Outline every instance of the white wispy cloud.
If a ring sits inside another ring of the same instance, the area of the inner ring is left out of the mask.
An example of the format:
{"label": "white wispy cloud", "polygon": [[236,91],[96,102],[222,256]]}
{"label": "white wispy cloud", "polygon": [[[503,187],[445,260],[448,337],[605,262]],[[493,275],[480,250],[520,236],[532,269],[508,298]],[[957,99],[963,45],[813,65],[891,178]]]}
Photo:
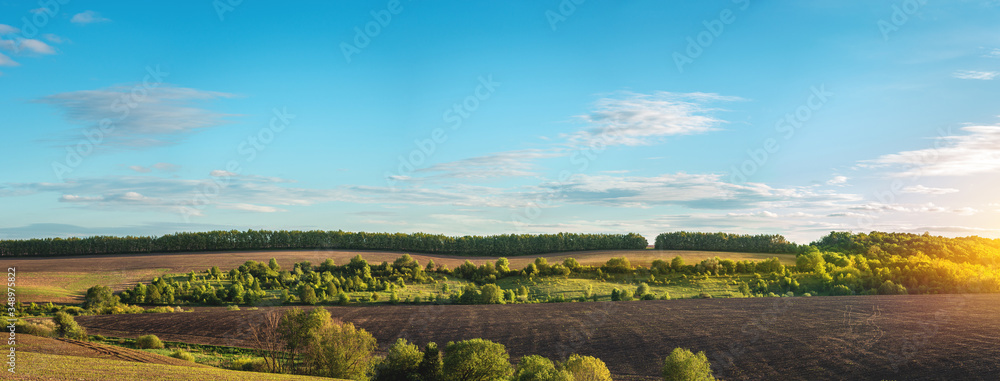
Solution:
{"label": "white wispy cloud", "polygon": [[891,168],[893,176],[965,176],[1000,171],[1000,126],[971,126],[961,128],[968,134],[937,137],[936,147],[884,155],[876,159],[862,161],[858,166],[870,168]]}
{"label": "white wispy cloud", "polygon": [[415,171],[415,177],[397,178],[397,180],[465,179],[470,180],[494,179],[505,177],[522,177],[537,176],[535,161],[541,159],[557,157],[564,155],[556,150],[527,149],[496,153],[449,162],[437,164]]}
{"label": "white wispy cloud", "polygon": [[0,53],[0,66],[19,66],[20,64],[15,61],[2,53]]}
{"label": "white wispy cloud", "polygon": [[953,77],[960,79],[983,80],[992,80],[1000,76],[1000,72],[992,71],[959,70],[953,73]]}
{"label": "white wispy cloud", "polygon": [[51,46],[42,41],[35,39],[28,39],[10,40],[0,39],[0,49],[18,54],[25,53],[25,52],[43,55],[47,55],[56,54],[55,49]]}
{"label": "white wispy cloud", "polygon": [[934,203],[918,204],[891,204],[874,202],[851,206],[847,208],[849,210],[876,213],[898,212],[909,213],[952,213],[960,215],[970,215],[978,213],[979,210],[969,207],[946,207],[935,205]]}
{"label": "white wispy cloud", "polygon": [[[132,90],[143,85],[138,84],[134,86],[117,86],[94,90],[87,90],[61,93],[41,98],[37,102],[53,105],[61,110],[69,121],[91,128],[97,128],[101,120],[108,119],[114,123],[114,130],[106,135],[102,145],[135,148],[175,144],[187,136],[201,130],[226,124],[224,118],[229,115],[197,107],[210,100],[235,97],[231,94],[170,86],[166,84],[150,89],[141,88],[146,96],[135,98]],[[74,134],[67,139],[78,139],[80,135]]]}
{"label": "white wispy cloud", "polygon": [[572,145],[588,145],[598,142],[608,145],[622,145],[633,146],[654,144],[669,136],[699,134],[715,130],[726,122],[710,115],[715,109],[708,106],[711,102],[743,100],[741,98],[708,93],[681,93],[659,92],[644,94],[623,92],[615,96],[597,100],[591,112],[578,117],[592,126],[588,129],[564,136]]}
{"label": "white wispy cloud", "polygon": [[4,24],[0,24],[0,36],[4,35],[15,34],[19,33],[20,31],[21,30],[17,28],[9,25]]}
{"label": "white wispy cloud", "polygon": [[249,204],[241,203],[235,204],[221,204],[216,207],[222,209],[226,209],[246,211],[264,213],[284,212],[288,210],[278,208],[271,206]]}
{"label": "white wispy cloud", "polygon": [[827,181],[828,186],[829,185],[836,185],[843,184],[847,183],[848,179],[846,176],[836,176]]}
{"label": "white wispy cloud", "polygon": [[757,183],[735,184],[722,181],[723,175],[674,173],[651,177],[594,175],[578,175],[563,183],[546,183],[540,187],[557,193],[561,201],[572,203],[591,204],[610,206],[647,208],[662,205],[674,205],[697,209],[746,209],[779,205],[795,204],[806,206],[810,204],[860,200],[860,196],[819,190],[807,187],[783,188],[773,188],[765,184]]}
{"label": "white wispy cloud", "polygon": [[958,189],[950,188],[936,188],[928,187],[921,185],[916,185],[903,188],[902,193],[920,194],[935,195],[941,195],[945,194],[956,193],[960,191]]}
{"label": "white wispy cloud", "polygon": [[112,20],[103,17],[97,12],[90,10],[86,10],[86,11],[76,14],[69,20],[73,23],[83,25],[95,23],[108,22]]}

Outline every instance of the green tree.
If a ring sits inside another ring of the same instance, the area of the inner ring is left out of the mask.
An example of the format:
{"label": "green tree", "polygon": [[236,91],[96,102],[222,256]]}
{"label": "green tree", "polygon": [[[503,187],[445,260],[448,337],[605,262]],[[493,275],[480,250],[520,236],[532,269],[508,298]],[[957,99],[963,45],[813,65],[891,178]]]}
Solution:
{"label": "green tree", "polygon": [[436,343],[431,342],[426,345],[423,353],[423,357],[418,367],[418,372],[420,376],[420,381],[438,381],[442,379],[443,375],[443,363],[441,354]]}
{"label": "green tree", "polygon": [[641,299],[647,295],[652,293],[648,284],[644,282],[642,282],[637,288],[636,292],[635,293],[635,297]]}
{"label": "green tree", "polygon": [[419,374],[419,368],[424,356],[416,345],[408,343],[406,339],[399,338],[394,344],[390,346],[385,357],[377,366],[374,380],[379,381],[385,381],[406,380],[411,379]]}
{"label": "green tree", "polygon": [[308,285],[303,286],[305,287],[300,288],[299,297],[303,304],[314,305],[319,301],[314,289]]}
{"label": "green tree", "polygon": [[280,265],[278,264],[276,259],[275,258],[271,258],[269,262],[268,267],[275,272],[279,272],[281,269]]}
{"label": "green tree", "polygon": [[483,285],[480,291],[480,302],[483,304],[504,304],[503,292],[500,287],[495,284],[487,284]]}
{"label": "green tree", "polygon": [[562,368],[571,373],[575,381],[612,381],[610,372],[603,361],[597,358],[589,356],[583,356],[576,354],[571,354]]}
{"label": "green tree", "polygon": [[564,370],[558,370],[552,361],[544,357],[537,355],[531,355],[522,357],[514,374],[513,381],[574,381],[573,376],[568,372]]}
{"label": "green tree", "polygon": [[685,264],[684,259],[679,256],[675,256],[671,261],[670,268],[675,271],[680,271],[684,268]]}
{"label": "green tree", "polygon": [[632,271],[632,266],[627,258],[623,257],[615,257],[608,260],[602,268],[603,271],[607,273],[628,273]]}
{"label": "green tree", "polygon": [[106,286],[95,285],[87,290],[84,304],[84,308],[98,311],[115,306],[119,303],[118,297],[113,295],[111,288]]}
{"label": "green tree", "polygon": [[160,339],[154,335],[150,334],[141,336],[136,339],[136,344],[142,349],[160,349],[164,348],[164,345]]}
{"label": "green tree", "polygon": [[87,336],[85,329],[78,324],[73,317],[73,316],[65,312],[59,311],[52,318],[55,325],[55,332],[59,337],[63,337],[80,340],[86,340]]}
{"label": "green tree", "polygon": [[509,260],[507,258],[501,257],[496,261],[495,266],[496,271],[497,271],[501,274],[506,274],[510,272],[511,271],[509,266],[510,264]]}
{"label": "green tree", "polygon": [[458,342],[451,342],[446,346],[443,364],[444,381],[506,381],[512,372],[509,356],[504,345],[481,339],[472,339]]}
{"label": "green tree", "polygon": [[704,352],[699,352],[696,354],[687,349],[681,348],[675,348],[668,357],[665,358],[662,373],[665,381],[713,381],[715,379],[710,368],[710,364]]}
{"label": "green tree", "polygon": [[304,361],[310,369],[310,374],[318,376],[364,381],[368,379],[368,375],[373,368],[377,346],[375,338],[365,330],[356,328],[352,323],[344,323],[340,324],[329,321],[316,332],[315,338],[310,340],[304,355]]}

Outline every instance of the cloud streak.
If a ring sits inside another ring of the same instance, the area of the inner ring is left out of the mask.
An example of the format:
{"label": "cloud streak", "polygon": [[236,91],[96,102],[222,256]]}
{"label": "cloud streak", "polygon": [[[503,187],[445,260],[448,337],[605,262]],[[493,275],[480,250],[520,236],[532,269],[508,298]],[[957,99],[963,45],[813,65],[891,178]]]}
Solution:
{"label": "cloud streak", "polygon": [[873,160],[862,161],[859,166],[873,168],[890,168],[892,176],[903,177],[934,176],[964,176],[1000,172],[1000,126],[974,126],[964,127],[960,129],[968,134],[938,137],[935,148],[907,151],[885,155]]}
{"label": "cloud streak", "polygon": [[[86,90],[55,94],[36,100],[36,102],[52,105],[60,110],[70,122],[90,128],[96,128],[102,120],[113,121],[114,129],[103,144],[134,149],[175,144],[181,141],[187,136],[201,130],[226,124],[225,117],[232,116],[195,106],[215,99],[235,97],[232,94],[164,85],[137,93],[133,90],[141,87],[123,85],[94,90]],[[73,140],[80,135],[72,135]]]}

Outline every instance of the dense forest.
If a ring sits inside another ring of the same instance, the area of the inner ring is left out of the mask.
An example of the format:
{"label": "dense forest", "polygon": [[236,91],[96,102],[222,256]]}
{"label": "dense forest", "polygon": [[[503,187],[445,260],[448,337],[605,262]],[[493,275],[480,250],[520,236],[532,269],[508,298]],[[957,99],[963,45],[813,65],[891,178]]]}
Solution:
{"label": "dense forest", "polygon": [[647,240],[639,234],[581,234],[567,233],[534,235],[524,234],[517,235],[469,236],[456,237],[422,233],[385,233],[326,231],[286,231],[253,230],[241,231],[226,231],[190,232],[163,235],[159,237],[134,237],[96,236],[84,238],[55,238],[20,240],[0,240],[0,256],[48,256],[172,252],[240,250],[312,249],[383,250],[443,254],[457,254],[487,256],[513,256],[570,251],[595,250],[646,249]]}
{"label": "dense forest", "polygon": [[657,236],[655,242],[655,248],[659,250],[693,250],[762,253],[789,254],[801,252],[805,247],[788,241],[781,235],[750,235],[744,234],[687,232],[682,231],[678,232],[663,233]]}

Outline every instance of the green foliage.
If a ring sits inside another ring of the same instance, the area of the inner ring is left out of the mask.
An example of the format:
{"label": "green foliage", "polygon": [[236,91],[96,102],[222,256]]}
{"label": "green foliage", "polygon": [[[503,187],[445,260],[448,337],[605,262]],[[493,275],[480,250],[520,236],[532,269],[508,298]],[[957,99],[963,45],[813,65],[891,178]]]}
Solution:
{"label": "green foliage", "polygon": [[154,335],[150,334],[148,335],[144,335],[137,338],[136,343],[140,349],[160,349],[164,348],[164,345],[160,339]]}
{"label": "green foliage", "polygon": [[662,373],[665,381],[711,381],[715,380],[710,369],[710,364],[704,352],[693,353],[689,350],[681,348],[675,348],[667,358],[665,358]]}
{"label": "green foliage", "polygon": [[436,343],[430,342],[425,347],[422,360],[418,366],[418,372],[420,377],[420,381],[438,381],[443,379],[443,362],[441,354]]}
{"label": "green foliage", "polygon": [[315,305],[319,300],[316,294],[314,288],[308,285],[303,286],[305,287],[300,288],[299,295],[300,300],[305,304],[311,305]]}
{"label": "green foliage", "polygon": [[[367,250],[385,250],[448,254],[466,254],[488,256],[526,255],[570,251],[595,250],[644,249],[648,242],[640,234],[584,234],[564,233],[535,235],[519,234],[453,237],[422,233],[409,234],[331,231],[288,231],[248,230],[244,232],[232,230],[226,231],[192,232],[170,234],[158,237],[126,237],[96,236],[84,238],[57,238],[18,240],[0,240],[0,256],[39,256],[202,251],[233,250],[316,249]],[[276,273],[281,268],[272,268]]]}
{"label": "green foliage", "polygon": [[675,256],[671,261],[671,265],[670,266],[672,270],[676,271],[680,271],[684,269],[685,267],[685,263],[683,259],[679,256]]}
{"label": "green foliage", "polygon": [[831,293],[831,295],[838,296],[840,296],[853,295],[854,293],[850,288],[844,285],[836,285],[832,288]]}
{"label": "green foliage", "polygon": [[562,368],[570,373],[575,381],[612,381],[610,372],[603,361],[597,358],[589,356],[583,356],[576,354],[571,354]]}
{"label": "green foliage", "polygon": [[608,260],[605,265],[601,269],[606,273],[628,273],[632,271],[632,267],[628,259],[624,257],[616,257]]}
{"label": "green foliage", "polygon": [[419,368],[424,356],[416,345],[408,343],[405,339],[399,338],[394,344],[390,346],[385,357],[378,365],[376,369],[374,380],[379,381],[385,381],[406,380],[419,377]]}
{"label": "green foliage", "polygon": [[894,284],[891,280],[887,280],[881,284],[876,292],[880,295],[904,295],[909,294],[905,286]]}
{"label": "green foliage", "polygon": [[506,381],[512,372],[509,356],[504,345],[481,339],[472,339],[458,342],[450,342],[446,347],[443,362],[443,380],[448,381]]}
{"label": "green foliage", "polygon": [[179,359],[186,361],[193,362],[195,361],[195,357],[190,353],[186,352],[182,350],[176,350],[169,355],[169,357],[171,357]]}
{"label": "green foliage", "polygon": [[86,340],[87,336],[85,329],[76,322],[72,315],[60,311],[55,314],[52,320],[55,326],[54,332],[57,336],[80,340]]}
{"label": "green foliage", "polygon": [[552,361],[544,357],[537,355],[522,356],[512,379],[514,381],[574,381],[573,376],[568,372],[564,370],[558,370]]}
{"label": "green foliage", "polygon": [[694,250],[763,253],[797,253],[800,249],[799,245],[789,242],[780,235],[755,235],[720,233],[682,232],[662,233],[655,238],[655,250]]}
{"label": "green foliage", "polygon": [[119,303],[119,299],[113,293],[110,287],[105,286],[95,285],[87,290],[84,304],[84,308],[99,311],[111,308]]}

